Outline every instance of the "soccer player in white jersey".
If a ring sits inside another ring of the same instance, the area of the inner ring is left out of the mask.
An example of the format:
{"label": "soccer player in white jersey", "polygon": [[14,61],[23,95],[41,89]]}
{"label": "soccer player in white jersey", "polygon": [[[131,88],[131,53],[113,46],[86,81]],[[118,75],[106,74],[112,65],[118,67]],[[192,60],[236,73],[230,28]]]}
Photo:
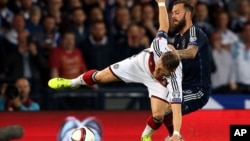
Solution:
{"label": "soccer player in white jersey", "polygon": [[159,30],[155,38],[152,42],[150,48],[144,50],[138,54],[117,63],[113,64],[106,68],[100,71],[96,70],[91,70],[85,73],[74,79],[56,78],[52,78],[48,83],[49,87],[55,89],[65,88],[70,87],[75,87],[81,85],[86,85],[90,86],[97,83],[107,83],[115,81],[123,81],[127,83],[131,82],[140,83],[144,84],[148,88],[149,96],[151,104],[151,109],[152,113],[147,120],[147,124],[142,134],[141,141],[151,141],[151,136],[155,130],[157,130],[161,125],[163,121],[165,113],[171,110],[173,114],[173,123],[174,131],[170,141],[180,141],[180,131],[182,120],[181,106],[182,100],[182,66],[178,55],[171,51],[167,44],[167,33],[169,29],[169,21],[167,11],[165,5],[165,0],[157,0],[158,5],[159,9],[159,24],[160,22]]}

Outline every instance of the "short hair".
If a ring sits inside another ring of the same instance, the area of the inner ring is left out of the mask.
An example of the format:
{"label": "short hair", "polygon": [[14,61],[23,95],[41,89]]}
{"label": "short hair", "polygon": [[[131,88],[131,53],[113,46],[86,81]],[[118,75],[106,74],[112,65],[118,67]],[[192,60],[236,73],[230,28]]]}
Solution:
{"label": "short hair", "polygon": [[175,53],[171,51],[169,51],[164,53],[163,52],[161,59],[162,57],[162,63],[164,67],[165,68],[171,71],[173,71],[177,68],[180,63],[180,59],[178,55]]}
{"label": "short hair", "polygon": [[83,11],[84,15],[85,13],[85,12],[83,8],[81,7],[76,7],[72,9],[71,8],[71,12],[70,10],[71,14],[73,14],[77,11],[79,11],[77,10]]}
{"label": "short hair", "polygon": [[61,32],[61,38],[63,39],[66,35],[70,34],[75,36],[74,32],[70,30],[63,30],[65,31]]}
{"label": "short hair", "polygon": [[29,11],[30,14],[33,15],[38,13],[41,14],[42,12],[40,7],[38,6],[32,6],[32,7]]}
{"label": "short hair", "polygon": [[48,14],[43,17],[43,22],[44,22],[48,19],[54,19],[56,21],[55,15],[54,17],[52,14]]}
{"label": "short hair", "polygon": [[96,20],[91,22],[91,27],[93,27],[98,24],[103,24],[105,27],[106,29],[106,25],[105,21],[101,20]]}
{"label": "short hair", "polygon": [[178,0],[174,2],[173,6],[177,5],[178,4],[183,4],[184,5],[184,9],[190,11],[192,16],[194,15],[194,7],[193,6],[189,1],[185,0]]}

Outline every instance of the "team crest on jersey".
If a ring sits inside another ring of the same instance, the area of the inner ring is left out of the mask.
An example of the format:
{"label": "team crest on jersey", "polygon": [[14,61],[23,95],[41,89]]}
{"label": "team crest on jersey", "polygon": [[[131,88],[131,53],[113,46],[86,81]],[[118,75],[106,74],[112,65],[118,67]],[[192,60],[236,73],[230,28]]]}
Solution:
{"label": "team crest on jersey", "polygon": [[118,69],[119,68],[119,64],[115,64],[113,67],[114,69]]}

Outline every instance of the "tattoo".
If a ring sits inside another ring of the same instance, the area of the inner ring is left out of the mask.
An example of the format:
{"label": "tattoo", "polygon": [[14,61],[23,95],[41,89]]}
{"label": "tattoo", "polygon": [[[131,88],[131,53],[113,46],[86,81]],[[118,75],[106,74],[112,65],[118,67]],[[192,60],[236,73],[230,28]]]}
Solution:
{"label": "tattoo", "polygon": [[193,58],[192,52],[191,54],[190,51],[186,50],[177,50],[177,54],[179,55],[181,59],[186,59]]}
{"label": "tattoo", "polygon": [[179,55],[181,59],[191,59],[195,58],[196,55],[198,51],[198,47],[194,46],[189,46],[189,47],[183,50],[177,50],[177,54]]}

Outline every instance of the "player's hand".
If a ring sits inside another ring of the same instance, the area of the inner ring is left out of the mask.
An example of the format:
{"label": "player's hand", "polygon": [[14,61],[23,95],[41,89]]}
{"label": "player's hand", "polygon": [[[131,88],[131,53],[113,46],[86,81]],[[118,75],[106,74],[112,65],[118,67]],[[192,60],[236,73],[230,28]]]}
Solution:
{"label": "player's hand", "polygon": [[181,141],[179,136],[174,134],[175,135],[172,135],[169,139],[169,141]]}
{"label": "player's hand", "polygon": [[173,51],[175,51],[176,50],[174,46],[171,44],[166,45]]}
{"label": "player's hand", "polygon": [[31,53],[31,54],[35,56],[35,54],[36,56],[38,52],[37,51],[36,45],[33,43],[32,42],[29,46],[29,50]]}
{"label": "player's hand", "polygon": [[6,83],[2,84],[2,86],[0,92],[0,96],[4,97],[5,96],[5,92],[8,85],[9,84]]}
{"label": "player's hand", "polygon": [[17,108],[21,107],[22,103],[20,97],[18,95],[17,97],[11,100],[10,100],[13,105]]}

